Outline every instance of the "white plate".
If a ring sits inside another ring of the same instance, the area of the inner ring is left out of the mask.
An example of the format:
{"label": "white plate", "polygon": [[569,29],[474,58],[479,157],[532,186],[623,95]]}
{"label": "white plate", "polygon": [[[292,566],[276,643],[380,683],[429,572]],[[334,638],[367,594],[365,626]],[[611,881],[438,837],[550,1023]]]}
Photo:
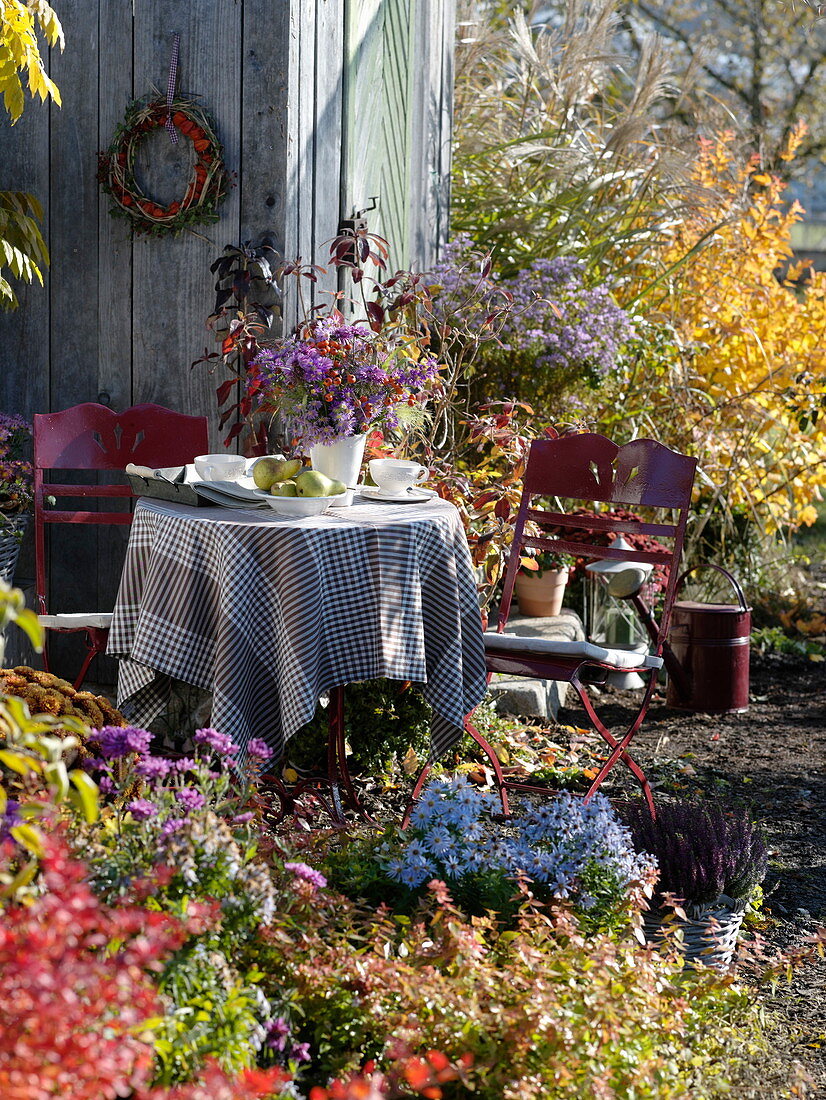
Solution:
{"label": "white plate", "polygon": [[191,484],[197,494],[214,503],[232,507],[260,507],[265,503],[258,494],[257,490],[248,488],[236,482],[224,481],[209,481],[197,480]]}
{"label": "white plate", "polygon": [[421,502],[432,499],[439,495],[433,490],[419,487],[414,487],[400,494],[393,494],[374,486],[360,485],[357,490],[359,494],[364,497],[390,503],[404,503]]}

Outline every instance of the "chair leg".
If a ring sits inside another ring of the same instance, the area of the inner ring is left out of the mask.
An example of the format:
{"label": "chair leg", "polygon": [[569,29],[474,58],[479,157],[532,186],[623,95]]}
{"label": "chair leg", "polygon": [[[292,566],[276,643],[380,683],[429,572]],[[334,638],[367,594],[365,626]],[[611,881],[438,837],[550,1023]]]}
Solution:
{"label": "chair leg", "polygon": [[404,831],[408,828],[412,811],[419,796],[432,769],[431,763],[426,763],[421,770],[413,791],[406,807],[401,826]]}
{"label": "chair leg", "polygon": [[[500,763],[493,748],[471,723],[468,716],[464,724],[467,732],[487,756],[494,772],[497,790],[499,795],[503,816],[507,817],[511,815],[507,790],[507,783],[503,774]],[[406,807],[401,826],[404,830],[408,827],[411,814],[416,802],[432,769],[431,763],[426,763],[420,772],[412,793]]]}
{"label": "chair leg", "polygon": [[644,720],[656,683],[656,672],[651,672],[648,684],[639,710],[634,720],[620,738],[615,737],[607,728],[596,712],[585,687],[576,675],[572,678],[571,683],[578,695],[586,712],[594,727],[612,751],[607,759],[603,764],[585,796],[586,803],[599,788],[616,763],[621,760],[630,770],[639,783],[653,818],[656,814],[652,792],[645,773],[627,751],[628,746]]}
{"label": "chair leg", "polygon": [[510,816],[509,800],[507,793],[507,784],[501,769],[501,765],[494,749],[472,724],[467,717],[465,723],[465,728],[475,742],[483,751],[490,761],[496,779],[496,783],[504,816]]}
{"label": "chair leg", "polygon": [[80,670],[73,684],[74,689],[78,691],[84,681],[91,662],[96,655],[105,652],[108,636],[108,629],[88,628],[86,632],[86,638],[87,652]]}

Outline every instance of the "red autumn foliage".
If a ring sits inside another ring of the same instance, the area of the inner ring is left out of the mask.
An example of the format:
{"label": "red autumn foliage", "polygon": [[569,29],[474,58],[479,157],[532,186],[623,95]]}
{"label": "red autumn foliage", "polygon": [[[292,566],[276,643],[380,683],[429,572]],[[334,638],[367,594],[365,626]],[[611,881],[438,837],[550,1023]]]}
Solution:
{"label": "red autumn foliage", "polygon": [[[5,1100],[45,1100],[59,1096],[79,1100],[111,1100],[128,1094],[135,1100],[251,1100],[272,1095],[286,1078],[284,1071],[249,1071],[231,1080],[216,1064],[205,1067],[203,1082],[152,1090],[153,1046],[144,1024],[165,1012],[150,976],[190,935],[201,931],[216,918],[210,907],[199,907],[187,923],[131,904],[113,909],[101,903],[86,885],[84,866],[70,858],[64,841],[51,839],[42,864],[42,894],[29,906],[9,905],[0,922],[0,985],[4,991],[0,1017],[0,1096]],[[0,845],[0,864],[7,852]]]}
{"label": "red autumn foliage", "polygon": [[459,1080],[468,1085],[466,1073],[473,1063],[473,1055],[467,1054],[453,1064],[442,1051],[429,1050],[423,1058],[398,1050],[395,1063],[387,1074],[375,1070],[373,1063],[367,1063],[362,1072],[343,1079],[335,1079],[325,1088],[318,1086],[310,1089],[309,1100],[404,1100],[415,1097],[422,1097],[426,1100],[441,1100],[444,1094],[440,1085]]}

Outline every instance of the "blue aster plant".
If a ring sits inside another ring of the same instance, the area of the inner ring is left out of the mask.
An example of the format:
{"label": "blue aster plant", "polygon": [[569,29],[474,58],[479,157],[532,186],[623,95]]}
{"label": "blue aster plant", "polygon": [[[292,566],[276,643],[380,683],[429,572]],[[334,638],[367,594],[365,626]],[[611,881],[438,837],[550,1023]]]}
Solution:
{"label": "blue aster plant", "polygon": [[517,880],[530,879],[539,898],[570,902],[587,928],[605,928],[624,921],[630,895],[649,888],[656,874],[656,862],[646,854],[635,852],[630,834],[604,796],[596,795],[588,803],[566,792],[502,823],[491,819],[499,804],[495,794],[479,790],[463,777],[433,779],[412,811],[409,829],[386,842],[378,853],[386,876],[413,891],[438,878],[449,884],[460,904],[506,912],[512,910]]}

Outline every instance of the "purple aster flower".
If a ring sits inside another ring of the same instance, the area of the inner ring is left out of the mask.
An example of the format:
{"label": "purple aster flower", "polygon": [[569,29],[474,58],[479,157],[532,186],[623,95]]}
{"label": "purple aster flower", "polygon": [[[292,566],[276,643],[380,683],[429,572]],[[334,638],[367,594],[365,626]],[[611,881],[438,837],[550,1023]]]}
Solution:
{"label": "purple aster flower", "polygon": [[176,772],[181,773],[194,770],[196,767],[196,762],[193,758],[183,757],[173,762],[173,767]]}
{"label": "purple aster flower", "polygon": [[126,810],[137,820],[146,820],[157,815],[158,810],[156,804],[146,799],[135,799],[126,804]]}
{"label": "purple aster flower", "polygon": [[226,756],[234,755],[240,751],[239,747],[233,742],[229,736],[220,733],[212,728],[204,728],[196,731],[194,737],[195,741],[199,744],[206,745],[219,755]]}
{"label": "purple aster flower", "polygon": [[265,1026],[265,1045],[280,1052],[284,1051],[286,1046],[287,1040],[290,1034],[290,1027],[286,1020],[282,1017],[276,1017],[267,1022]]}
{"label": "purple aster flower", "polygon": [[175,819],[170,818],[163,823],[160,832],[162,838],[168,837],[174,834],[186,826],[186,820],[181,818]]}
{"label": "purple aster flower", "polygon": [[153,735],[147,731],[134,727],[119,727],[107,726],[92,733],[92,739],[99,743],[101,756],[109,760],[122,758],[134,753],[142,755],[148,752]]}
{"label": "purple aster flower", "polygon": [[4,810],[0,817],[0,841],[7,839],[10,835],[10,830],[23,822],[19,812],[19,802],[12,799],[8,799]]}
{"label": "purple aster flower", "polygon": [[305,863],[301,862],[288,862],[284,864],[285,869],[290,871],[297,877],[312,884],[314,887],[323,888],[327,886],[327,880],[323,874]]}
{"label": "purple aster flower", "polygon": [[249,756],[262,760],[267,760],[274,752],[263,739],[257,738],[252,738],[247,746],[247,752]]}
{"label": "purple aster flower", "polygon": [[171,762],[164,757],[148,756],[138,762],[135,768],[136,774],[151,780],[165,778],[171,770]]}
{"label": "purple aster flower", "polygon": [[192,787],[183,788],[176,792],[175,798],[188,813],[201,808],[206,804],[206,797]]}
{"label": "purple aster flower", "polygon": [[103,775],[98,781],[98,787],[100,791],[105,794],[112,794],[115,790],[115,784],[111,777],[107,775]]}
{"label": "purple aster flower", "polygon": [[232,823],[238,825],[247,824],[253,820],[256,815],[252,812],[246,812],[232,817]]}
{"label": "purple aster flower", "polygon": [[306,1042],[292,1044],[288,1059],[298,1063],[310,1061],[310,1045]]}

